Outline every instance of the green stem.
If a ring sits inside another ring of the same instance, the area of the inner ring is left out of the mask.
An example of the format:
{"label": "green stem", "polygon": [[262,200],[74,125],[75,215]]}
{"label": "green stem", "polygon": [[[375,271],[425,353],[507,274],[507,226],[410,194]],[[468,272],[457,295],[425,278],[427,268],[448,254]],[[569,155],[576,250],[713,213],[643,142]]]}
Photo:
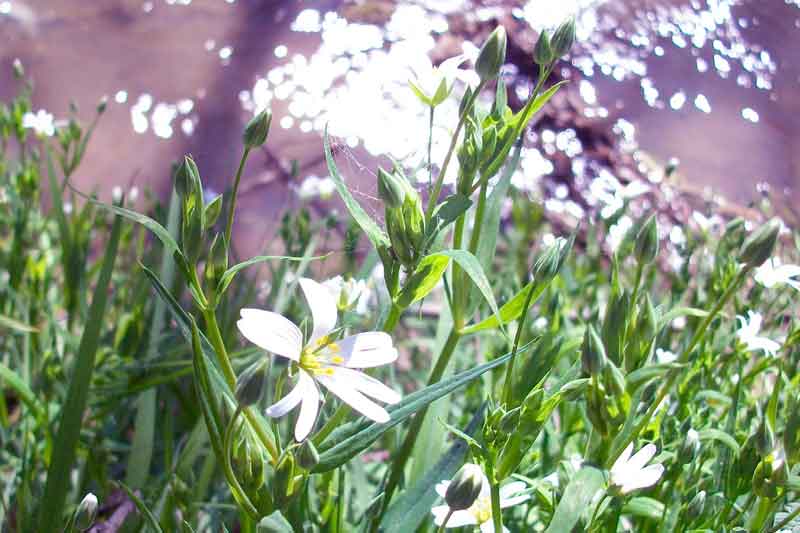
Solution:
{"label": "green stem", "polygon": [[426,221],[430,220],[442,188],[446,172],[458,141],[459,135],[468,115],[469,115],[477,97],[484,86],[485,82],[481,81],[477,87],[472,93],[463,110],[460,116],[458,124],[452,139],[442,166],[433,189],[429,198],[425,214]]}
{"label": "green stem", "polygon": [[518,328],[516,333],[512,350],[512,355],[506,366],[506,373],[504,385],[504,393],[503,397],[506,405],[511,406],[513,389],[512,385],[514,368],[518,349],[523,331],[524,331],[529,309],[533,295],[536,289],[536,283],[531,283],[530,288],[527,294],[523,309],[523,313],[519,323]]}
{"label": "green stem", "polygon": [[225,242],[226,246],[230,246],[232,229],[238,193],[242,172],[250,151],[250,147],[245,147],[244,151],[239,164],[234,181],[234,185],[231,196],[230,204],[227,215],[227,219],[225,231]]}
{"label": "green stem", "polygon": [[429,120],[429,132],[427,152],[428,159],[427,162],[429,173],[429,187],[431,187],[433,179],[432,152],[432,141],[433,131],[434,117],[435,107],[430,105]]}
{"label": "green stem", "polygon": [[491,481],[490,486],[492,512],[492,520],[495,532],[502,532],[503,530],[502,512],[500,502],[499,482],[495,478],[493,465],[490,461],[487,466],[489,470],[488,476]]}
{"label": "green stem", "polygon": [[592,514],[590,521],[588,525],[588,531],[592,531],[594,523],[598,515],[598,513],[602,505],[608,497],[607,492],[598,502]]}
{"label": "green stem", "polygon": [[[677,363],[686,363],[691,353],[703,337],[711,323],[737,289],[751,269],[745,267],[726,290],[717,302],[714,307],[697,329],[689,344],[678,359]],[[623,443],[616,447],[609,456],[606,466],[610,468],[626,447],[636,438],[652,417],[660,404],[669,392],[677,380],[680,374],[677,368],[669,374],[666,382],[659,390],[658,394],[643,417]]]}
{"label": "green stem", "polygon": [[242,411],[240,406],[238,406],[226,429],[223,442],[223,466],[225,475],[232,490],[235,500],[243,507],[247,514],[253,517],[258,517],[258,512],[241,486],[236,477],[231,464],[232,438],[234,429],[239,415]]}

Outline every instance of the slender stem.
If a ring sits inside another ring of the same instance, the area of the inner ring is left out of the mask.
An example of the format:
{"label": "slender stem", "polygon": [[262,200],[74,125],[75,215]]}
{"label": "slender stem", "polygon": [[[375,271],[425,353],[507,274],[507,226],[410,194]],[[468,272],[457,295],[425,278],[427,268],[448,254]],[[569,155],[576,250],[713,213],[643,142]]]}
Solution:
{"label": "slender stem", "polygon": [[504,385],[504,401],[509,407],[511,404],[513,388],[512,387],[512,380],[517,353],[523,331],[524,331],[529,309],[533,295],[537,287],[535,282],[531,282],[529,290],[527,294],[523,309],[523,313],[519,323],[518,328],[516,333],[512,350],[512,355],[506,366],[506,373]]}
{"label": "slender stem", "polygon": [[487,473],[490,480],[490,489],[492,513],[492,520],[495,533],[496,532],[502,532],[504,529],[502,519],[502,512],[500,502],[499,482],[495,478],[493,465],[490,461],[487,466],[490,471]]}
{"label": "slender stem", "polygon": [[800,515],[800,506],[798,506],[782,520],[778,524],[767,530],[767,533],[772,533],[776,532],[784,527],[791,522]]}
{"label": "slender stem", "polygon": [[432,144],[433,128],[434,120],[435,106],[430,106],[429,115],[429,132],[427,152],[428,159],[427,162],[429,173],[429,189],[432,185],[433,178],[432,151]]}
{"label": "slender stem", "polygon": [[230,203],[227,215],[227,219],[225,231],[225,242],[226,246],[230,246],[232,229],[236,205],[239,186],[244,166],[250,152],[250,147],[245,147],[235,176],[234,185],[231,196]]}
{"label": "slender stem", "polygon": [[473,91],[462,112],[456,129],[451,141],[450,145],[432,192],[429,198],[425,214],[425,219],[430,220],[442,188],[446,172],[458,141],[459,135],[468,115],[469,115],[476,99],[478,95],[483,88],[485,82],[481,81],[474,91]]}
{"label": "slender stem", "polygon": [[238,406],[226,429],[224,436],[223,449],[223,465],[225,474],[234,496],[236,500],[251,517],[258,517],[258,512],[241,486],[233,471],[231,462],[232,440],[233,432],[239,415],[242,411],[240,406]]}
{"label": "slender stem", "polygon": [[442,533],[445,531],[446,525],[452,515],[454,511],[453,509],[449,509],[447,514],[444,519],[442,523],[437,529],[437,533]]}
{"label": "slender stem", "polygon": [[602,505],[608,497],[608,493],[605,493],[596,506],[594,510],[588,525],[588,531],[591,531],[594,523],[598,515],[598,513]]}
{"label": "slender stem", "polygon": [[[717,302],[714,307],[697,329],[689,344],[678,359],[678,363],[686,363],[691,353],[703,337],[707,329],[736,290],[749,272],[749,268],[745,267],[729,286]],[[624,449],[636,438],[652,417],[658,407],[675,383],[680,374],[677,369],[668,374],[667,382],[659,389],[658,394],[643,417],[623,443],[616,447],[609,456],[607,463],[608,468],[614,463]]]}

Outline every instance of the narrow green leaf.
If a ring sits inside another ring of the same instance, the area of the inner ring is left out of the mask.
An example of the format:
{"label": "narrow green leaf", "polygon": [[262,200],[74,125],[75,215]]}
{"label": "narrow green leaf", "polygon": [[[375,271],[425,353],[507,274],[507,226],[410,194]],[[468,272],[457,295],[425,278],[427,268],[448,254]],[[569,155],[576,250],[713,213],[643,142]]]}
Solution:
{"label": "narrow green leaf", "polygon": [[59,235],[62,251],[67,256],[68,251],[71,250],[71,236],[68,223],[63,209],[62,190],[58,183],[53,163],[51,149],[46,149],[47,159],[47,169],[50,187],[52,207],[55,215],[59,231]]}
{"label": "narrow green leaf", "polygon": [[404,284],[403,288],[398,295],[396,300],[398,305],[403,309],[408,307],[425,297],[436,285],[442,277],[449,264],[450,259],[437,254],[432,254],[422,259],[413,273],[408,278]]}
{"label": "narrow green leaf", "polygon": [[152,512],[146,505],[139,496],[126,485],[120,482],[115,482],[128,496],[143,516],[148,527],[157,533],[164,533],[157,519]]}
{"label": "narrow green leaf", "polygon": [[626,376],[626,383],[629,390],[633,390],[653,380],[664,376],[674,370],[686,366],[685,364],[675,363],[665,363],[661,364],[655,364],[646,366],[633,371]]}
{"label": "narrow green leaf", "polygon": [[701,441],[715,440],[727,446],[732,451],[735,456],[739,454],[740,447],[737,441],[730,435],[724,431],[713,428],[699,430],[698,434]]}
{"label": "narrow green leaf", "polygon": [[0,363],[0,382],[14,390],[20,399],[33,413],[37,419],[41,413],[41,409],[34,393],[17,373],[1,362]]}
{"label": "narrow green leaf", "polygon": [[529,289],[535,291],[531,300],[531,306],[533,306],[544,291],[548,285],[537,284],[534,279],[524,287],[499,309],[498,314],[490,316],[478,323],[464,328],[463,333],[469,334],[496,328],[501,325],[509,323],[519,318],[524,310],[524,306]]}
{"label": "narrow green leaf", "polygon": [[652,520],[659,520],[662,518],[664,511],[664,504],[661,502],[652,498],[646,497],[633,497],[623,506],[623,513],[624,513]]}
{"label": "narrow green leaf", "polygon": [[660,328],[668,325],[675,319],[679,317],[688,316],[698,318],[705,318],[709,312],[702,309],[687,307],[676,307],[663,314],[660,319]]}
{"label": "narrow green leaf", "polygon": [[5,329],[14,333],[27,333],[38,332],[37,328],[26,324],[13,318],[9,317],[5,315],[0,315],[0,328]]}
{"label": "narrow green leaf", "polygon": [[326,126],[324,133],[324,149],[327,166],[338,192],[351,216],[366,234],[375,247],[378,249],[390,246],[389,240],[384,232],[353,197],[346,185],[336,165],[331,148]]}
{"label": "narrow green leaf", "polygon": [[91,198],[86,197],[91,203],[101,208],[139,224],[143,226],[153,233],[161,242],[164,247],[172,254],[176,252],[180,253],[178,244],[167,229],[155,220],[143,214],[118,206],[103,203]]}
{"label": "narrow green leaf", "polygon": [[42,501],[47,503],[41,506],[39,521],[39,531],[57,531],[63,523],[62,515],[70,483],[70,473],[74,465],[82,422],[89,392],[101,330],[105,317],[110,281],[117,252],[121,230],[121,219],[116,216],[106,249],[101,271],[93,295],[85,327],[80,341],[67,395],[61,411],[58,430],[53,447],[53,454],[47,474],[47,479]]}
{"label": "narrow green leaf", "polygon": [[595,467],[586,465],[581,468],[569,482],[549,524],[546,533],[570,533],[582,514],[587,511],[597,492],[603,489],[605,482],[604,472]]}
{"label": "narrow green leaf", "polygon": [[[448,257],[457,262],[462,269],[470,278],[489,306],[497,320],[501,321],[500,311],[497,305],[491,285],[488,280],[480,263],[476,257],[468,251],[464,250],[446,250],[438,253],[439,255]],[[503,329],[503,324],[501,323],[499,328]]]}
{"label": "narrow green leaf", "polygon": [[308,258],[289,256],[257,256],[239,263],[227,269],[220,278],[219,293],[221,294],[225,291],[232,281],[237,273],[243,269],[256,264],[273,260],[282,260],[299,262],[309,260],[320,260],[328,257],[332,254],[330,253],[324,255]]}
{"label": "narrow green leaf", "polygon": [[291,525],[281,513],[280,511],[274,511],[273,513],[261,519],[261,520],[256,527],[256,533],[293,533],[294,531]]}

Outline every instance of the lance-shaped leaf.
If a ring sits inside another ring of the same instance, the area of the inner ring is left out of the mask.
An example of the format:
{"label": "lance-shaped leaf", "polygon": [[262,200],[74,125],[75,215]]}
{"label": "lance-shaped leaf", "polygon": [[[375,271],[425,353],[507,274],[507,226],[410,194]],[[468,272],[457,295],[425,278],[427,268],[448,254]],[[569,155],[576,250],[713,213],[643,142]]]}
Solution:
{"label": "lance-shaped leaf", "polygon": [[596,493],[603,488],[605,481],[604,472],[594,466],[584,465],[569,482],[549,524],[546,533],[570,533],[582,515],[590,506]]}

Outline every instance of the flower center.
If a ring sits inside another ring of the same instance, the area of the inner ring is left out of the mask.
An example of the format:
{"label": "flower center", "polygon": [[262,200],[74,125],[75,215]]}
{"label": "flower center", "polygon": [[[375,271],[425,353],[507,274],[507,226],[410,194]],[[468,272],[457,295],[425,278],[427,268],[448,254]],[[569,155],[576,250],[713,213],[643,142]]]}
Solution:
{"label": "flower center", "polygon": [[334,370],[330,365],[335,365],[343,363],[344,359],[339,355],[340,351],[340,347],[327,336],[323,336],[305,347],[301,352],[299,366],[310,373],[318,375],[332,375]]}
{"label": "flower center", "polygon": [[492,520],[492,513],[491,500],[489,496],[478,497],[469,510],[475,518],[479,525]]}

